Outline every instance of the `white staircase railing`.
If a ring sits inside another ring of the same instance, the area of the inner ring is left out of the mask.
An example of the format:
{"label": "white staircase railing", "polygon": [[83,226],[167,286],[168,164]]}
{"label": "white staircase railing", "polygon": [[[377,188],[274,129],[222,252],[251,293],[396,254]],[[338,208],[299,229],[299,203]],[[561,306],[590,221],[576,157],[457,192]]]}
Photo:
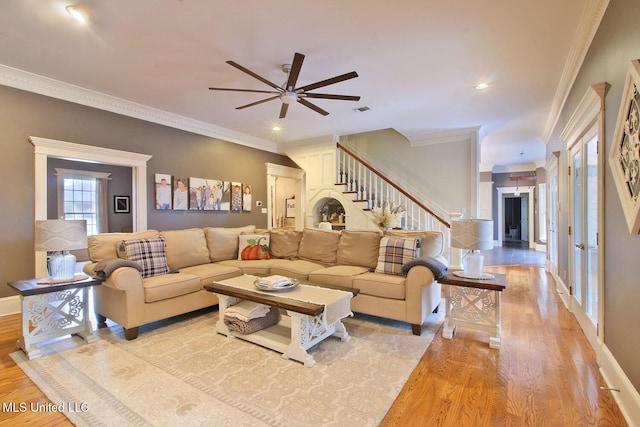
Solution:
{"label": "white staircase railing", "polygon": [[437,230],[445,232],[445,241],[449,241],[450,218],[446,213],[438,212],[433,208],[428,207],[426,203],[419,200],[401,187],[386,177],[347,148],[338,143],[337,150],[336,185],[344,187],[343,193],[353,193],[353,202],[365,211],[369,211],[373,208],[391,204],[403,207],[405,211],[401,221],[401,228],[411,230]]}

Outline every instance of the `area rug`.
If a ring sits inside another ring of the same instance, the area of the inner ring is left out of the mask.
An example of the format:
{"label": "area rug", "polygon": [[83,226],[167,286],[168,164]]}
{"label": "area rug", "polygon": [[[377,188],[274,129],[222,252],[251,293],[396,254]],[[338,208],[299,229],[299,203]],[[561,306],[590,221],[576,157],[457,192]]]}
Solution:
{"label": "area rug", "polygon": [[332,336],[309,350],[318,364],[310,369],[300,363],[282,358],[281,354],[239,339],[227,338],[214,332],[214,326],[218,319],[218,310],[210,310],[143,327],[137,340],[125,341],[121,327],[117,325],[97,331],[101,339],[91,344],[84,344],[77,338],[69,338],[42,346],[44,357],[28,361],[22,352],[11,353],[12,358],[47,396],[76,426],[123,425],[160,426],[374,426],[380,423],[443,322],[442,314],[432,314],[425,325],[421,336],[413,336],[407,324],[359,314],[343,321],[351,338],[347,343]]}

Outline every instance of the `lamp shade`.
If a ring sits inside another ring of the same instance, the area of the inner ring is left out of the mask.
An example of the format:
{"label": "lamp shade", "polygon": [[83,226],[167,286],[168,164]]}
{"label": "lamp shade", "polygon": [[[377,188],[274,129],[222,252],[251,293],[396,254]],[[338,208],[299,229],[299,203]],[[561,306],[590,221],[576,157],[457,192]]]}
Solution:
{"label": "lamp shade", "polygon": [[488,250],[493,248],[493,221],[481,219],[460,219],[452,221],[451,230],[451,246],[456,248],[468,250]]}
{"label": "lamp shade", "polygon": [[87,242],[87,231],[86,220],[37,220],[35,226],[35,251],[63,251],[85,249],[88,247]]}

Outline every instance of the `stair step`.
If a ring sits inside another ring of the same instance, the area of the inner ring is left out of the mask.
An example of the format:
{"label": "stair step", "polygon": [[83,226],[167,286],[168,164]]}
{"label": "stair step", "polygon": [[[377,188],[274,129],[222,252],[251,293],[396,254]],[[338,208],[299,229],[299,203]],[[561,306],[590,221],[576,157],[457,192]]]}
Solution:
{"label": "stair step", "polygon": [[341,193],[346,194],[356,194],[359,192],[355,191],[344,191]]}
{"label": "stair step", "polygon": [[364,199],[357,199],[353,200],[353,202],[368,202],[368,200]]}

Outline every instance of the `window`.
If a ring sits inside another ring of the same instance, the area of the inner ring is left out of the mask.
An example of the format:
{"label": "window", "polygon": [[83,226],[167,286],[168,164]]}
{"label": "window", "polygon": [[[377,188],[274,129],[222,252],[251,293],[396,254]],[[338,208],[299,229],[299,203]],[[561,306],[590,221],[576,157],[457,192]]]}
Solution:
{"label": "window", "polygon": [[81,220],[83,219],[87,221],[87,234],[90,235],[98,234],[98,225],[99,221],[98,214],[99,210],[98,203],[98,191],[97,178],[107,178],[110,174],[97,172],[61,169],[56,168],[56,173],[58,177],[58,217],[67,220]]}

